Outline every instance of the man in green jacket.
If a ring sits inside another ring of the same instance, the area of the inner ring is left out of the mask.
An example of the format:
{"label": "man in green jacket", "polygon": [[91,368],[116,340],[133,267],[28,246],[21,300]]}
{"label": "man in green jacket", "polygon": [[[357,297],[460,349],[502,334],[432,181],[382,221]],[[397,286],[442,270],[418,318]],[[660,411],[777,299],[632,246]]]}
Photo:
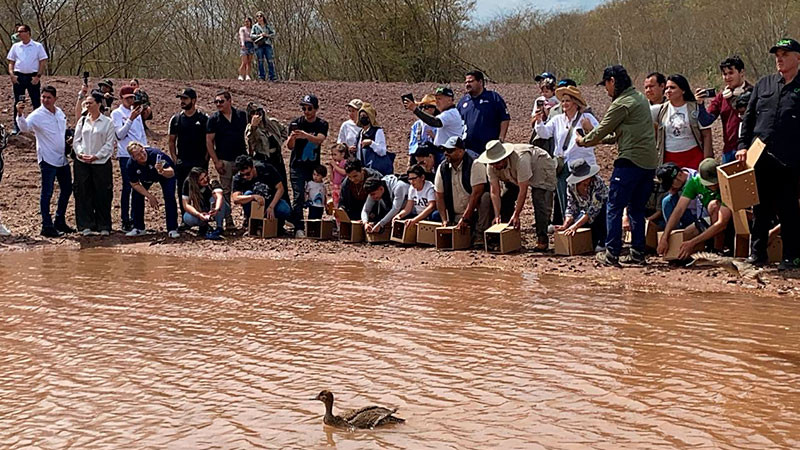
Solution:
{"label": "man in green jacket", "polygon": [[[618,154],[611,177],[607,213],[607,230],[606,251],[597,255],[597,260],[604,265],[620,267],[620,262],[639,265],[645,265],[645,220],[644,211],[647,200],[653,189],[653,180],[658,161],[654,129],[648,100],[632,86],[632,82],[625,68],[619,64],[605,68],[602,81],[598,85],[604,86],[608,94],[613,100],[601,122],[583,138],[577,136],[576,143],[580,146],[594,146],[601,143],[610,144],[616,142],[618,146]],[[622,217],[626,206],[631,223],[632,243],[630,254],[621,261],[619,257],[622,246]]]}

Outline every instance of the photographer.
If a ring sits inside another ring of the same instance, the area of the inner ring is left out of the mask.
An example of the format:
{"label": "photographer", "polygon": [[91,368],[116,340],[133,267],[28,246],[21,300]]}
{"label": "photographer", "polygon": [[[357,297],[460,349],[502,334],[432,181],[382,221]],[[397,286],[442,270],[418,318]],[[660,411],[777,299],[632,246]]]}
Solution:
{"label": "photographer", "polygon": [[147,121],[152,119],[153,115],[151,104],[148,94],[141,88],[138,79],[133,78],[129,83],[130,86],[134,88],[135,100],[135,104],[139,104],[143,105],[142,121],[144,126],[145,130],[149,129],[146,123]]}
{"label": "photographer", "polygon": [[[279,174],[284,187],[288,186],[286,169],[282,154],[282,144],[288,137],[288,129],[278,119],[267,116],[265,109],[260,105],[250,102],[247,107],[248,123],[245,130],[247,153],[255,160],[268,162]],[[288,190],[284,190],[284,199],[289,202]]]}
{"label": "photographer", "polygon": [[179,237],[177,218],[176,189],[176,181],[173,161],[165,154],[156,148],[146,147],[137,142],[131,142],[127,147],[130,157],[126,167],[127,177],[133,190],[132,203],[133,222],[134,228],[125,236],[133,237],[142,235],[146,233],[144,216],[145,197],[152,208],[159,209],[158,199],[152,194],[147,191],[153,183],[160,183],[162,190],[166,216],[166,223],[169,237],[174,239]]}
{"label": "photographer", "polygon": [[125,86],[119,90],[121,105],[111,113],[111,119],[114,124],[117,141],[117,154],[122,181],[120,205],[121,209],[122,230],[127,232],[133,230],[133,224],[131,220],[131,211],[130,207],[132,191],[131,184],[127,177],[129,173],[126,169],[130,158],[127,148],[131,142],[137,142],[147,148],[147,139],[141,117],[140,117],[145,108],[140,103],[137,106],[133,87]]}
{"label": "photographer", "polygon": [[110,114],[113,103],[115,99],[113,95],[113,81],[109,79],[102,79],[98,84],[98,89],[103,95],[103,104],[106,110],[105,113]]}

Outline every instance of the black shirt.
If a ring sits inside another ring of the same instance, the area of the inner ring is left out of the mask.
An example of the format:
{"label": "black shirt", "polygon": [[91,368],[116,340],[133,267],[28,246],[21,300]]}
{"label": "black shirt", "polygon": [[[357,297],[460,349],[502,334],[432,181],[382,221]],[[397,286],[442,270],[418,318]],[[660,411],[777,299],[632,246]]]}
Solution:
{"label": "black shirt", "polygon": [[254,161],[254,167],[257,173],[251,180],[247,180],[238,173],[233,177],[232,184],[232,191],[244,193],[249,191],[262,196],[270,202],[276,191],[276,185],[282,182],[282,178],[275,168],[271,164],[260,161]]}
{"label": "black shirt", "polygon": [[[320,145],[311,142],[305,139],[296,139],[290,158],[290,167],[312,170],[320,164]],[[318,117],[312,122],[306,121],[305,117],[301,117],[291,122],[289,128],[301,130],[313,135],[323,135],[327,136],[329,127],[328,123],[324,120]]]}
{"label": "black shirt", "polygon": [[149,147],[145,148],[147,156],[146,164],[141,165],[132,157],[129,158],[126,168],[128,176],[129,182],[134,183],[150,183],[159,182],[165,178],[158,174],[155,166],[159,156],[164,163],[163,168],[170,168],[174,167],[172,159],[164,153],[157,149]]}
{"label": "black shirt", "polygon": [[[215,180],[211,180],[207,186],[201,188],[200,192],[201,204],[199,205],[193,205],[199,212],[207,212],[211,210],[211,199],[213,196],[213,192],[218,191],[222,192],[222,187],[219,181]],[[188,200],[191,199],[190,190],[190,179],[187,177],[183,184],[181,192],[182,197]]]}
{"label": "black shirt", "polygon": [[221,112],[217,111],[210,116],[207,123],[207,133],[214,134],[215,151],[219,160],[230,161],[234,161],[238,155],[246,154],[245,131],[247,124],[247,117],[245,112],[232,107],[231,121],[229,121]]}
{"label": "black shirt", "polygon": [[750,102],[743,118],[738,147],[740,149],[749,148],[755,138],[759,137],[766,145],[766,151],[774,156],[785,165],[795,168],[800,167],[800,152],[797,148],[798,129],[800,131],[800,76],[796,76],[791,82],[787,83],[780,74],[773,74],[761,78],[755,85]]}
{"label": "black shirt", "polygon": [[176,163],[180,165],[186,165],[190,167],[207,165],[208,157],[206,143],[206,131],[209,119],[207,115],[197,110],[193,116],[186,116],[184,110],[172,116],[169,125],[169,134],[176,136],[176,147],[178,160]]}

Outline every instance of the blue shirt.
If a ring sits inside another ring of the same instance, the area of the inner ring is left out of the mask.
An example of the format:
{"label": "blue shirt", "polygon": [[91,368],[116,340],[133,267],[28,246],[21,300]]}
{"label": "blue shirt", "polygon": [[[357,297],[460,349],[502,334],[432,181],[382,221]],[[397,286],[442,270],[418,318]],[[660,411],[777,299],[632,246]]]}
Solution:
{"label": "blue shirt", "polygon": [[140,165],[132,156],[128,161],[126,169],[130,183],[153,183],[161,181],[163,177],[159,175],[155,168],[156,162],[159,154],[164,164],[163,168],[170,168],[175,166],[170,157],[156,148],[146,147],[147,159],[144,165]]}
{"label": "blue shirt", "polygon": [[486,144],[492,140],[499,139],[501,122],[511,119],[504,99],[494,91],[484,90],[480,95],[473,98],[468,93],[459,100],[457,107],[466,127],[465,147],[479,154],[484,153]]}
{"label": "blue shirt", "polygon": [[409,146],[409,154],[414,155],[419,145],[425,142],[433,142],[434,138],[428,135],[428,130],[433,131],[434,137],[438,129],[425,125],[421,120],[417,120],[412,126],[410,133]]}

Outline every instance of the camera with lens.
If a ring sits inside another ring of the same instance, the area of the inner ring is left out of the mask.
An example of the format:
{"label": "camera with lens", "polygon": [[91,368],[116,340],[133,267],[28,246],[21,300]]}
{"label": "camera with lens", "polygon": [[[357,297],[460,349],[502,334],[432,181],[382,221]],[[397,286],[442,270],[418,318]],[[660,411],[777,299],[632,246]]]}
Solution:
{"label": "camera with lens", "polygon": [[134,104],[133,102],[134,107],[138,106],[143,105],[146,103],[146,98],[145,100],[144,96],[141,91],[136,91],[134,94]]}

